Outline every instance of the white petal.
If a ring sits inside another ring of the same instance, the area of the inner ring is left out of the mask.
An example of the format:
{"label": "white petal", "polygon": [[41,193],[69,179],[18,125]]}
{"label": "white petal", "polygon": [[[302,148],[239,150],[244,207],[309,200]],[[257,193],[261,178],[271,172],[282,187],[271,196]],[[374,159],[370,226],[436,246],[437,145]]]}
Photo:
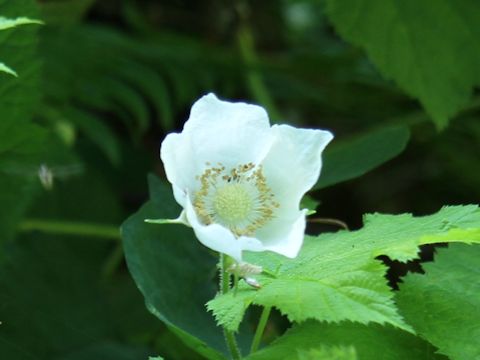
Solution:
{"label": "white petal", "polygon": [[220,100],[213,94],[208,94],[200,99],[193,105],[189,119],[184,128],[184,133],[191,135],[192,146],[194,150],[197,161],[214,163],[221,162],[228,168],[251,162],[256,162],[264,157],[269,149],[272,139],[271,131],[268,116],[265,110],[259,106],[238,102],[234,103]]}
{"label": "white petal", "polygon": [[299,129],[286,125],[273,125],[272,130],[275,136],[275,140],[269,152],[263,162],[264,174],[271,189],[275,196],[275,200],[281,205],[277,212],[277,216],[285,218],[296,218],[299,207],[300,200],[304,195],[317,181],[320,174],[322,164],[321,153],[329,142],[333,139],[333,135],[328,131],[308,129]]}
{"label": "white petal", "polygon": [[283,255],[292,258],[297,256],[303,243],[304,235],[306,224],[306,210],[298,211],[296,218],[288,219],[282,219],[278,218],[268,224],[263,228],[257,232],[257,236],[261,239],[265,250],[269,250]]}
{"label": "white petal", "polygon": [[182,134],[172,133],[165,138],[161,145],[160,155],[164,166],[167,178],[172,185],[175,199],[181,206],[185,207],[186,189],[193,185],[192,182],[195,181],[195,177],[199,168],[195,161],[192,149],[190,147],[190,142]]}
{"label": "white petal", "polygon": [[182,206],[185,198],[178,189],[192,192],[198,188],[199,184],[195,177],[203,173],[207,162],[216,165],[220,162],[228,169],[251,162],[258,164],[265,156],[269,150],[273,139],[267,113],[262,107],[243,103],[233,103],[219,100],[215,95],[210,94],[201,98],[193,105],[190,116],[181,134],[170,134],[166,137],[161,146],[161,158],[164,164],[167,179],[178,188],[175,197]]}
{"label": "white petal", "polygon": [[218,224],[202,225],[198,219],[192,204],[188,197],[186,199],[186,213],[189,224],[193,229],[197,238],[202,244],[211,249],[221,253],[227,254],[238,262],[242,261],[242,250],[262,251],[264,249],[262,243],[257,239],[246,237],[235,238],[232,232],[226,228]]}

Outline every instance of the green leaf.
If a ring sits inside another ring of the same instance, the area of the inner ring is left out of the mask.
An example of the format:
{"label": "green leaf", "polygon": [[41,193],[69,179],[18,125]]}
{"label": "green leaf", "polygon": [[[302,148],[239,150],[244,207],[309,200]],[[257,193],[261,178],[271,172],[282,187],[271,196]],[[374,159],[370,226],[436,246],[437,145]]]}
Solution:
{"label": "green leaf", "polygon": [[397,156],[404,150],[409,140],[410,134],[409,129],[405,126],[393,126],[378,129],[352,139],[333,143],[331,147],[327,147],[324,156],[324,163],[321,176],[313,189],[320,189],[361,176]]}
{"label": "green leaf", "polygon": [[[298,325],[296,325],[280,338],[267,347],[249,356],[246,360],[297,359],[301,360],[305,359],[328,360],[338,359],[344,360],[357,359],[371,359],[394,360],[402,359],[435,360],[446,359],[442,356],[435,355],[433,347],[415,336],[388,326],[384,327],[376,325],[366,326],[348,323],[336,325],[311,321]],[[321,355],[314,358],[304,357],[308,353]]]}
{"label": "green leaf", "polygon": [[161,320],[190,347],[210,359],[222,359],[221,351],[226,353],[222,331],[215,324],[214,320],[205,310],[205,303],[214,296],[216,289],[214,278],[216,273],[216,261],[195,238],[191,229],[181,225],[159,225],[144,223],[145,218],[174,218],[180,214],[180,209],[174,200],[171,188],[151,175],[149,179],[151,200],[122,225],[122,236],[126,258],[129,270],[143,295],[148,309]]}
{"label": "green leaf", "polygon": [[[423,265],[426,274],[410,274],[404,279],[396,298],[401,312],[420,336],[439,348],[439,352],[448,356],[453,360],[463,360],[480,359],[480,348],[479,344],[480,332],[480,281],[480,245],[470,246],[462,244],[451,244],[448,249],[439,249],[434,262]],[[476,230],[477,238],[480,238],[480,231]]]}
{"label": "green leaf", "polygon": [[18,77],[17,73],[13,70],[4,64],[2,63],[0,63],[0,72],[4,72],[14,76],[17,77]]}
{"label": "green leaf", "polygon": [[20,16],[25,15],[35,17],[37,14],[35,2],[31,0],[20,0],[16,1],[0,0],[0,15],[9,17],[0,17],[0,30],[6,30],[0,32],[0,47],[2,59],[7,65],[0,63],[0,71],[6,72],[16,76],[18,71],[19,77],[0,77],[0,202],[2,206],[0,213],[0,227],[2,231],[0,242],[10,239],[14,233],[16,225],[26,210],[34,193],[33,179],[13,177],[1,171],[2,165],[5,161],[10,161],[14,158],[27,158],[46,145],[41,141],[45,138],[43,129],[29,123],[35,106],[39,97],[38,85],[37,81],[39,72],[38,59],[35,54],[36,40],[36,27],[18,27],[28,23],[36,23],[36,21]]}
{"label": "green leaf", "polygon": [[310,215],[312,215],[316,213],[316,209],[320,203],[318,200],[308,195],[305,195],[302,199],[300,204],[300,208],[303,209],[308,209],[307,216]]}
{"label": "green leaf", "polygon": [[356,353],[355,348],[351,347],[341,346],[335,346],[329,347],[326,346],[318,348],[310,348],[309,350],[297,349],[297,360],[358,360]]}
{"label": "green leaf", "polygon": [[[307,236],[301,251],[297,258],[291,260],[272,253],[248,253],[244,260],[250,263],[262,266],[267,272],[256,277],[262,286],[259,290],[254,290],[245,285],[241,286],[236,294],[220,295],[208,303],[208,308],[212,311],[220,324],[232,330],[236,330],[246,308],[251,304],[276,307],[292,321],[301,322],[311,318],[331,322],[338,322],[348,320],[366,324],[372,322],[382,324],[387,323],[408,331],[412,331],[410,326],[406,323],[398,312],[393,300],[393,293],[388,286],[385,278],[386,266],[375,258],[383,254],[394,260],[405,261],[417,258],[418,246],[423,244],[439,242],[459,241],[480,243],[480,238],[473,235],[480,227],[480,211],[477,206],[462,206],[444,207],[437,214],[415,218],[411,214],[389,215],[374,214],[365,216],[364,227],[358,231],[329,233],[314,237]],[[467,232],[468,236],[463,237],[458,233],[461,229]]]}
{"label": "green leaf", "polygon": [[38,89],[39,70],[39,58],[36,52],[38,26],[15,26],[27,22],[36,22],[32,18],[38,17],[38,9],[35,0],[18,0],[14,1],[0,0],[0,14],[5,17],[0,19],[0,28],[2,23],[6,31],[0,31],[0,38],[1,62],[17,73],[19,77],[0,77],[0,119],[0,134],[8,131],[13,124],[17,125],[22,122],[28,122],[34,109],[40,97]]}
{"label": "green leaf", "polygon": [[14,19],[10,19],[0,16],[0,31],[12,28],[23,25],[30,24],[43,24],[41,21],[32,19],[25,17],[19,17]]}
{"label": "green leaf", "polygon": [[[22,25],[33,24],[42,24],[42,22],[38,20],[34,20],[26,17],[20,17],[13,19],[6,18],[2,16],[0,16],[0,31],[3,30],[11,29]],[[13,75],[13,76],[18,77],[17,73],[9,67],[2,63],[0,63],[0,72],[4,72]]]}
{"label": "green leaf", "polygon": [[443,1],[427,0],[423,1],[411,0],[327,0],[326,5],[327,13],[342,37],[365,50],[370,58],[384,76],[395,81],[404,91],[418,99],[439,128],[446,126],[448,119],[455,115],[468,102],[474,86],[480,83],[478,64],[480,60],[480,46],[478,42],[480,35],[480,6],[476,0],[447,0]]}

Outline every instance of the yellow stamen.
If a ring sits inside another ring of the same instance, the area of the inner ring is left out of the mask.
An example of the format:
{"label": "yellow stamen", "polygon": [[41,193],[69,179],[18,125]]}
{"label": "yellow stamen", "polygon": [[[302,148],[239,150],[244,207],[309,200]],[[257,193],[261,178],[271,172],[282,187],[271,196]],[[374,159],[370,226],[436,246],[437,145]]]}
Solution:
{"label": "yellow stamen", "polygon": [[195,194],[193,204],[200,219],[205,224],[217,223],[228,228],[237,236],[254,236],[255,232],[271,220],[274,216],[275,210],[279,205],[274,199],[274,195],[268,185],[261,166],[256,166],[252,163],[240,165],[227,171],[222,164],[212,168],[208,162],[207,167],[201,176],[197,177],[200,182],[200,188]]}

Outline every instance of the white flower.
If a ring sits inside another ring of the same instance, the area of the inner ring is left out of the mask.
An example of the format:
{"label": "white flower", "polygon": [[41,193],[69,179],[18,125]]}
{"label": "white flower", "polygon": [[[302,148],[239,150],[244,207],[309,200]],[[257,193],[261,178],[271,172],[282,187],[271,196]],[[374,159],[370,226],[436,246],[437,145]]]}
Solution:
{"label": "white flower", "polygon": [[240,263],[243,251],[272,251],[292,258],[297,255],[302,245],[306,223],[306,209],[300,210],[299,205],[303,196],[317,181],[321,168],[321,153],[334,136],[328,131],[295,128],[287,125],[274,125],[270,127],[268,116],[263,107],[242,103],[232,103],[220,100],[212,93],[198,100],[193,106],[182,133],[168,134],[161,146],[161,158],[164,164],[167,177],[172,186],[176,201],[184,208],[178,220],[192,227],[199,241],[207,247],[230,256]]}

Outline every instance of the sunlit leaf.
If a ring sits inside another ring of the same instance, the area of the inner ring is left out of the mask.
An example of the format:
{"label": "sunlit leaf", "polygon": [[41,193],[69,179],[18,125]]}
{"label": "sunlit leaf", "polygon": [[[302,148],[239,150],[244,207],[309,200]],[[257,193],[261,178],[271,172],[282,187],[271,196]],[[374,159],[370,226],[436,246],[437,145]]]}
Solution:
{"label": "sunlit leaf", "polygon": [[[346,323],[335,325],[310,321],[299,325],[296,325],[284,335],[267,347],[253,354],[246,359],[251,360],[290,359],[301,360],[307,359],[324,360],[343,360],[366,359],[396,360],[401,359],[424,360],[446,360],[444,356],[434,354],[436,348],[412,335],[389,326],[383,327],[376,325],[365,326],[356,324]],[[319,357],[307,357],[309,353]]]}
{"label": "sunlit leaf", "polygon": [[480,59],[480,47],[477,40],[480,36],[480,8],[476,0],[448,0],[444,1],[426,0],[422,1],[412,0],[326,0],[327,12],[339,33],[347,40],[365,49],[370,58],[386,78],[395,80],[398,85],[410,95],[418,98],[427,112],[432,117],[439,128],[446,126],[448,120],[467,104],[474,86],[480,84],[480,74],[478,70]]}
{"label": "sunlit leaf", "polygon": [[[480,358],[480,348],[478,340],[480,336],[480,281],[480,245],[451,244],[448,249],[439,249],[434,262],[423,264],[425,274],[409,274],[404,280],[396,297],[401,312],[420,336],[439,348],[439,352],[448,356],[453,360],[468,360]],[[476,230],[477,239],[480,239],[480,230]]]}
{"label": "sunlit leaf", "polygon": [[[12,19],[1,16],[0,15],[0,31],[14,28],[22,25],[33,24],[42,24],[42,22],[38,20],[31,19],[26,17],[10,18]],[[0,72],[4,72],[14,76],[18,77],[16,72],[6,65],[0,62]],[[0,45],[1,47],[1,42]]]}
{"label": "sunlit leaf", "polygon": [[20,17],[12,19],[7,18],[0,16],[0,31],[12,28],[23,25],[30,24],[42,24],[42,22],[38,20],[31,19],[26,17]]}
{"label": "sunlit leaf", "polygon": [[480,228],[480,211],[477,206],[459,206],[455,207],[445,207],[435,214],[416,218],[409,214],[397,215],[387,215],[375,214],[365,216],[365,226],[358,231],[323,234],[317,237],[307,236],[299,256],[294,259],[287,259],[276,254],[252,253],[246,257],[246,261],[263,267],[269,273],[257,277],[262,287],[256,291],[245,285],[240,287],[236,294],[220,295],[208,303],[208,308],[212,310],[218,322],[233,331],[237,329],[245,309],[251,304],[276,307],[292,321],[299,322],[311,319],[333,322],[348,320],[366,324],[370,323],[389,324],[405,330],[412,331],[410,325],[401,317],[393,300],[394,296],[385,279],[386,266],[376,259],[379,255],[385,255],[394,260],[405,261],[416,259],[419,245],[438,242],[461,241],[468,243],[480,243],[480,237],[448,236],[454,231]]}
{"label": "sunlit leaf", "polygon": [[7,73],[16,77],[18,77],[17,73],[9,67],[2,63],[0,63],[0,72],[4,72]]}

